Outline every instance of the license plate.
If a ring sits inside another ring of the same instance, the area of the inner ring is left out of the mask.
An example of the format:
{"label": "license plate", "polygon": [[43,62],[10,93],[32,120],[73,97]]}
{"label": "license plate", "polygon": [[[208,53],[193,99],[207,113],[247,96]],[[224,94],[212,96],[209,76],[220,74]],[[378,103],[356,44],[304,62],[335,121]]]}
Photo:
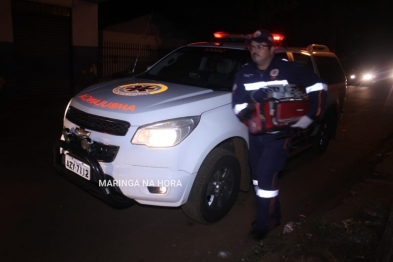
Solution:
{"label": "license plate", "polygon": [[90,166],[85,163],[74,158],[66,154],[65,157],[65,167],[69,170],[88,180],[90,180]]}

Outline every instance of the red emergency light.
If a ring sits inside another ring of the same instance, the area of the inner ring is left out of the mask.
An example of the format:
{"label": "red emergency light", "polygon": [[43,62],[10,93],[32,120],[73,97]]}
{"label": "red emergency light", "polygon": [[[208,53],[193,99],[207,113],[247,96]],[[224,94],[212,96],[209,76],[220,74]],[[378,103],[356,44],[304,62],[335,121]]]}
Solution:
{"label": "red emergency light", "polygon": [[285,37],[281,34],[273,34],[272,33],[274,42],[282,42],[284,38]]}
{"label": "red emergency light", "polygon": [[217,38],[224,38],[228,36],[230,34],[226,32],[214,32],[214,37]]}

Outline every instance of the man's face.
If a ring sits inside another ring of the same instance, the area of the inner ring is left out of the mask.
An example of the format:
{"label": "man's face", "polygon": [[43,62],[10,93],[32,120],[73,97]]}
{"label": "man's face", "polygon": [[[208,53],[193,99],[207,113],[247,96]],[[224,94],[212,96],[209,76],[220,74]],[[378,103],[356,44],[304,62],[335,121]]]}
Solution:
{"label": "man's face", "polygon": [[264,42],[260,43],[253,41],[250,42],[249,48],[252,60],[257,64],[260,69],[264,69],[269,65],[274,53],[274,49],[273,45],[270,49],[268,44]]}

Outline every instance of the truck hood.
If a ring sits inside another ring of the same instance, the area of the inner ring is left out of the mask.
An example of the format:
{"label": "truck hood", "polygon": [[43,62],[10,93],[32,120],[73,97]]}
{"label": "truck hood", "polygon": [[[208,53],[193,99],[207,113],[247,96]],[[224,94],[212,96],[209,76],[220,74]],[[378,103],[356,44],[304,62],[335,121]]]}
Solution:
{"label": "truck hood", "polygon": [[116,119],[120,119],[128,121],[134,126],[174,118],[189,116],[201,115],[202,113],[231,103],[231,92],[215,91],[209,89],[191,86],[166,82],[159,82],[146,79],[128,78],[124,78],[91,86],[83,90],[73,98],[70,105],[88,113]]}

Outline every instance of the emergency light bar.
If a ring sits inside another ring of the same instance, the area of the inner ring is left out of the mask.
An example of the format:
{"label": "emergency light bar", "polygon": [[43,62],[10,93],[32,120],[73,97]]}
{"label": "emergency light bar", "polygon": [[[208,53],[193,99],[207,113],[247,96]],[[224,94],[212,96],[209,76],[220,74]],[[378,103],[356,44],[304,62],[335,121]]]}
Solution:
{"label": "emergency light bar", "polygon": [[[214,38],[221,39],[227,38],[231,38],[244,39],[245,40],[250,37],[250,34],[231,34],[227,32],[220,31],[218,32],[214,32]],[[284,37],[284,35],[275,33],[276,34],[273,34],[272,33],[274,42],[275,42],[279,43],[283,41]]]}
{"label": "emergency light bar", "polygon": [[215,32],[214,35],[215,38],[224,38],[228,36],[229,34],[230,33],[222,32]]}

